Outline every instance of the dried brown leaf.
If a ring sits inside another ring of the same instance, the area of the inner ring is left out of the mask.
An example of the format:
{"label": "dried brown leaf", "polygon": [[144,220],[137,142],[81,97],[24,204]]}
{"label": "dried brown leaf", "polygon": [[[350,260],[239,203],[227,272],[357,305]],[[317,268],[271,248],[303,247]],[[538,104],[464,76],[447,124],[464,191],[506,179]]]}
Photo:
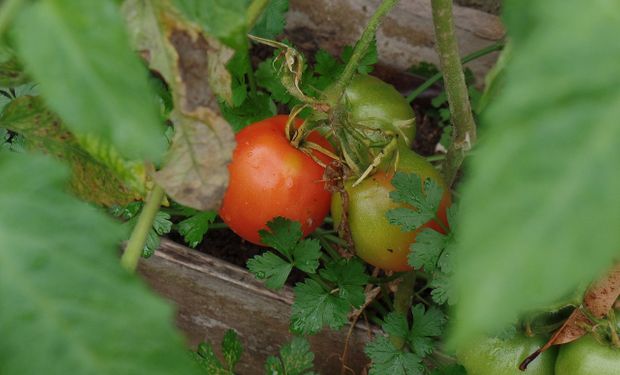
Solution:
{"label": "dried brown leaf", "polygon": [[204,108],[201,115],[208,120],[205,122],[174,112],[171,117],[176,129],[175,136],[164,167],[155,174],[155,179],[174,200],[187,206],[201,210],[218,209],[228,183],[228,173],[227,166],[232,157],[232,152],[235,146],[234,135],[229,125],[220,116]]}

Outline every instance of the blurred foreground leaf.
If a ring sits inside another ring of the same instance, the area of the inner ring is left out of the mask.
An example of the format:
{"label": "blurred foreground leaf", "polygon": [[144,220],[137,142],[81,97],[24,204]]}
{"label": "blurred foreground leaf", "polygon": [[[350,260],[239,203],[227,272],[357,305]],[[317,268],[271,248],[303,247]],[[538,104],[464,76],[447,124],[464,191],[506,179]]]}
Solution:
{"label": "blurred foreground leaf", "polygon": [[112,0],[85,1],[81,0],[47,0],[28,3],[16,20],[13,34],[16,40],[18,53],[34,79],[40,83],[40,91],[51,108],[61,116],[70,130],[78,136],[93,135],[107,143],[113,144],[123,157],[130,159],[158,161],[162,159],[166,144],[152,92],[147,82],[147,72],[129,46],[129,40],[116,2]]}
{"label": "blurred foreground leaf", "polygon": [[590,282],[603,272],[620,254],[620,169],[617,164],[620,159],[620,46],[615,38],[620,32],[620,3],[600,0],[587,3],[561,0],[533,1],[512,0],[505,3],[505,18],[513,46],[512,57],[506,66],[504,86],[484,117],[479,146],[470,162],[462,197],[459,225],[455,283],[458,294],[453,340],[461,343],[478,333],[499,328],[527,310],[543,308],[574,289],[581,282]]}
{"label": "blurred foreground leaf", "polygon": [[151,295],[143,284],[120,267],[117,252],[121,231],[120,226],[92,207],[73,198],[64,192],[68,173],[61,164],[40,156],[31,156],[0,151],[0,253],[0,325],[3,337],[0,341],[0,373],[28,375],[101,374],[197,374],[183,347],[181,337],[174,331],[172,308]]}

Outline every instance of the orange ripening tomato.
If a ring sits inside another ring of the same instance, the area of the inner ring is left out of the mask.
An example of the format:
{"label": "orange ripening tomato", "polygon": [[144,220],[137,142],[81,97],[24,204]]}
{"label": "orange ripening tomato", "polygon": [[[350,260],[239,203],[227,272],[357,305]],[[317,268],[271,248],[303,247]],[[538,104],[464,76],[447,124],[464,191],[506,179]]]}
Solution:
{"label": "orange ripening tomato", "polygon": [[[308,155],[291,145],[285,134],[286,115],[278,115],[247,126],[236,135],[237,144],[229,167],[230,179],[219,214],[223,220],[236,234],[250,242],[262,245],[258,231],[267,228],[267,222],[279,216],[300,222],[304,236],[309,234],[322,223],[330,208],[331,194],[326,190],[323,179],[324,167],[318,164]],[[329,150],[333,150],[328,141],[315,131],[309,134],[306,140],[317,144]],[[318,152],[314,152],[314,156],[326,164],[330,162],[330,158]],[[301,125],[301,120],[296,120],[296,126]]]}

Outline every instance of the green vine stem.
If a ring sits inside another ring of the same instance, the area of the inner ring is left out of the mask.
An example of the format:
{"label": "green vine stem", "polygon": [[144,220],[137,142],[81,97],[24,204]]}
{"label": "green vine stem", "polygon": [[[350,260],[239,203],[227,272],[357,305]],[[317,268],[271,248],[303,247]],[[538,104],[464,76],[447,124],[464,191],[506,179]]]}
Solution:
{"label": "green vine stem", "polygon": [[350,82],[361,60],[367,52],[369,46],[375,37],[377,29],[380,25],[383,18],[398,2],[398,0],[383,0],[375,12],[370,19],[364,31],[356,44],[351,57],[334,86],[334,91],[329,93],[333,95],[327,99],[329,104],[333,106],[339,101],[346,87]]}
{"label": "green vine stem", "polygon": [[466,155],[476,140],[476,126],[474,121],[457,44],[452,13],[452,0],[431,0],[433,19],[438,53],[450,110],[453,127],[452,144],[447,153],[442,170],[447,183],[451,186]]}
{"label": "green vine stem", "polygon": [[246,13],[246,17],[247,27],[248,33],[252,29],[268,5],[270,0],[253,0],[248,7]]}
{"label": "green vine stem", "polygon": [[[416,278],[416,274],[415,271],[410,271],[403,276],[394,295],[394,312],[402,315],[406,317],[408,314],[411,307],[414,291],[414,286]],[[390,340],[397,349],[402,349],[405,343],[403,338],[394,336],[390,336]]]}
{"label": "green vine stem", "polygon": [[24,0],[5,0],[0,7],[0,36],[3,35],[10,25],[14,17],[18,12],[22,5],[24,5]]}
{"label": "green vine stem", "polygon": [[[475,51],[470,54],[465,56],[461,61],[462,65],[472,61],[487,55],[493,52],[501,50],[504,48],[504,42],[500,41],[479,50]],[[442,78],[443,76],[442,72],[439,72],[429,78],[423,83],[408,95],[406,99],[410,103],[414,100],[421,94]]]}
{"label": "green vine stem", "polygon": [[137,222],[131,234],[121,260],[121,265],[130,272],[134,272],[137,266],[145,245],[148,234],[153,224],[154,219],[160,207],[165,194],[164,189],[156,184],[148,197],[146,202],[140,214]]}

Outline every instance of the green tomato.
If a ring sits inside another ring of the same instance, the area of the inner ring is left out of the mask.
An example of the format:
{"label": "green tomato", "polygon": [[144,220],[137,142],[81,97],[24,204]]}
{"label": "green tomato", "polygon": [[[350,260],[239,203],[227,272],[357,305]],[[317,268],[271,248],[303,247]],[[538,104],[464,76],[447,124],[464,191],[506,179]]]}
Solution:
{"label": "green tomato", "polygon": [[[405,98],[391,85],[375,77],[367,75],[359,75],[354,77],[344,94],[344,100],[350,123],[374,129],[390,131],[405,137],[405,144],[411,146],[415,136],[414,113],[412,108]],[[399,126],[400,132],[395,128]]]}
{"label": "green tomato", "polygon": [[556,363],[555,370],[557,375],[616,375],[620,374],[620,349],[611,347],[600,343],[591,335],[587,335],[572,343],[566,344],[561,347]]}
{"label": "green tomato", "polygon": [[[520,371],[518,367],[522,361],[540,347],[545,344],[546,340],[539,338],[530,338],[519,335],[513,338],[506,340],[498,338],[485,338],[456,352],[460,363],[467,369],[468,375],[554,375],[554,365],[557,352],[556,348],[552,347],[530,363],[525,372]],[[561,372],[557,374],[568,375]]]}
{"label": "green tomato", "polygon": [[[398,207],[410,207],[404,204],[392,202],[388,194],[395,189],[390,182],[394,174],[393,170],[384,171],[380,170],[354,187],[350,181],[344,184],[349,198],[348,211],[348,217],[351,234],[358,256],[368,263],[385,270],[398,271],[411,270],[407,260],[411,245],[422,228],[409,232],[402,232],[400,227],[389,223],[386,217],[387,211]],[[446,210],[451,201],[449,190],[445,189],[445,185],[441,176],[435,168],[422,157],[410,150],[401,147],[397,171],[417,174],[423,179],[430,178],[444,187],[444,196],[439,207],[438,218],[447,226]],[[339,227],[342,217],[342,199],[340,193],[335,193],[332,197],[331,210],[335,228]],[[429,227],[440,232],[445,232],[437,222],[431,221],[422,227]]]}

